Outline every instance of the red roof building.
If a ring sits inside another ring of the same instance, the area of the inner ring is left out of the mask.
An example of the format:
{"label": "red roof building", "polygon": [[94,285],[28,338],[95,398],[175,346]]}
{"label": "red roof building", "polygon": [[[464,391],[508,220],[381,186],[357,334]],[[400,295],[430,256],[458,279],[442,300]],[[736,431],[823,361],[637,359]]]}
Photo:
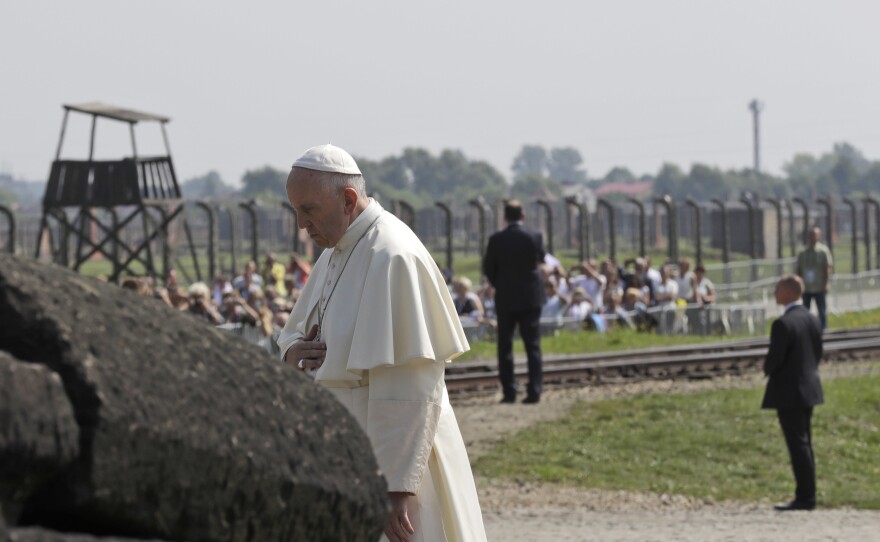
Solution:
{"label": "red roof building", "polygon": [[603,184],[595,190],[595,195],[600,197],[612,194],[619,194],[632,197],[640,195],[651,190],[653,183],[650,181],[642,181],[640,182],[614,182]]}

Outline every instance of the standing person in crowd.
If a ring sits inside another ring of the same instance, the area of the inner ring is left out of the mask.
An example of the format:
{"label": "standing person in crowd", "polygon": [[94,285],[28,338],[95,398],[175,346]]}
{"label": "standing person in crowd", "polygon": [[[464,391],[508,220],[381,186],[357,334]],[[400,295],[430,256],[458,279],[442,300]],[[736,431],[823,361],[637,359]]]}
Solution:
{"label": "standing person in crowd", "polygon": [[705,275],[705,268],[702,264],[698,264],[695,270],[695,274],[693,292],[693,301],[701,306],[701,307],[712,303],[716,300],[717,296],[713,282]]}
{"label": "standing person in crowd", "polygon": [[514,374],[513,345],[514,332],[518,326],[526,350],[528,365],[528,377],[527,394],[523,401],[527,404],[539,402],[542,389],[542,359],[540,343],[540,316],[545,297],[542,269],[545,253],[541,234],[526,227],[522,204],[516,200],[508,200],[504,208],[506,228],[490,236],[483,262],[483,273],[496,289],[497,339],[497,351],[500,380],[503,394],[502,403],[515,403],[517,391]]}
{"label": "standing person in crowd", "polygon": [[798,254],[795,272],[804,282],[803,304],[810,310],[812,300],[816,301],[819,317],[823,330],[827,328],[827,294],[833,270],[833,262],[832,255],[828,247],[820,242],[821,236],[821,229],[813,226],[808,235],[808,246]]}
{"label": "standing person in crowd", "polygon": [[469,349],[447,285],[433,258],[411,229],[366,194],[365,182],[354,159],[345,151],[329,144],[311,148],[295,161],[287,181],[288,196],[302,227],[317,246],[324,248],[278,340],[283,362],[302,369],[316,369],[315,380],[335,396],[357,420],[370,439],[377,462],[387,480],[391,510],[384,533],[391,542],[415,540],[486,540],[476,489],[464,445],[444,384],[445,363]]}
{"label": "standing person in crowd", "polygon": [[763,367],[765,375],[769,376],[762,404],[763,409],[776,409],[778,417],[788,450],[796,484],[795,498],[790,503],[775,506],[776,511],[813,510],[816,504],[816,485],[815,460],[812,445],[811,420],[814,406],[824,402],[818,368],[823,352],[821,322],[800,303],[804,285],[800,277],[789,274],[778,281],[775,292],[776,302],[786,308],[783,316],[774,321],[771,330],[770,343]]}

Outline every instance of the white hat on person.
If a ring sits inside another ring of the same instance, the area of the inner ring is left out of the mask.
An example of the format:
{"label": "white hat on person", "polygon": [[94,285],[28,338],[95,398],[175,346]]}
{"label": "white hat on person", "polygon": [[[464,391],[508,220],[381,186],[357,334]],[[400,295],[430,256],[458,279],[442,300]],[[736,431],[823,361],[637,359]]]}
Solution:
{"label": "white hat on person", "polygon": [[361,172],[352,156],[348,152],[329,143],[327,144],[313,147],[309,149],[299,158],[294,162],[292,167],[298,167],[325,172],[336,173],[351,175],[360,175]]}

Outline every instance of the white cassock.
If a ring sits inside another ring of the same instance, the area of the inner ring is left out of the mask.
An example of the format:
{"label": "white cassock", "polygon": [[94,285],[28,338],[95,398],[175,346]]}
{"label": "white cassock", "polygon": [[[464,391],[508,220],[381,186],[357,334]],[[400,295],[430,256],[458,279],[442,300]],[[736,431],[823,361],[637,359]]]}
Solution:
{"label": "white cassock", "polygon": [[325,361],[315,374],[315,380],[334,394],[358,421],[371,441],[378,464],[387,480],[389,491],[414,493],[419,507],[410,517],[416,529],[413,541],[480,541],[486,539],[478,498],[464,443],[448,398],[444,377],[445,363],[470,349],[444,279],[434,260],[410,228],[371,199],[367,208],[357,217],[334,248],[322,252],[278,340],[282,354],[321,320],[320,336],[327,346]]}

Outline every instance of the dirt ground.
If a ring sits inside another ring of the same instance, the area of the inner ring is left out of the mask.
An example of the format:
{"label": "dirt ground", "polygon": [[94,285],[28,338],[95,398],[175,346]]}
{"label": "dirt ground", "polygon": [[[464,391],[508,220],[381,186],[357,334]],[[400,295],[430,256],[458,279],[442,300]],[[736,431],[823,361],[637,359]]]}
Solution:
{"label": "dirt ground", "polygon": [[[751,502],[707,502],[675,495],[644,494],[618,491],[592,490],[508,481],[482,479],[477,477],[477,485],[489,540],[520,541],[767,541],[773,540],[826,541],[880,540],[880,512],[843,509],[821,509],[811,512],[778,513],[772,510],[773,501]],[[564,415],[577,400],[591,401],[643,393],[664,392],[684,392],[708,389],[725,389],[761,385],[764,380],[758,375],[704,381],[657,381],[583,388],[547,389],[538,405],[499,404],[500,395],[471,398],[453,397],[452,401],[472,462],[502,438],[520,429]],[[853,362],[826,366],[822,374],[824,379],[877,372],[877,364]]]}

